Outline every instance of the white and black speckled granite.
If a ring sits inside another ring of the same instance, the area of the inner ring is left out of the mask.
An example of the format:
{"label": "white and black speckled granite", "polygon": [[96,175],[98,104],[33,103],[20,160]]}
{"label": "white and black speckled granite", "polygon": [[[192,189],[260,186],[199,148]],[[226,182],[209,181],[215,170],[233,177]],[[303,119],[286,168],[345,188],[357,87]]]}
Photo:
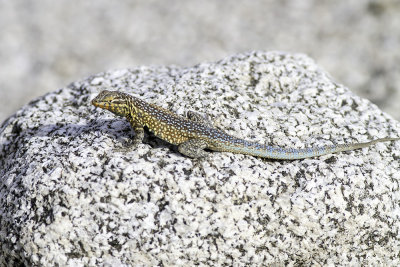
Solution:
{"label": "white and black speckled granite", "polygon": [[0,265],[82,266],[193,265],[319,265],[379,265],[394,266],[399,264],[400,200],[400,142],[381,143],[366,149],[297,161],[272,161],[244,155],[214,152],[205,160],[197,161],[181,156],[175,147],[148,134],[143,144],[127,153],[117,152],[133,134],[128,123],[108,112],[91,106],[90,101],[101,89],[122,90],[181,114],[191,109],[209,115],[219,127],[238,137],[279,146],[300,148],[305,146],[364,141],[374,138],[400,135],[400,123],[393,120],[368,101],[356,96],[343,86],[336,83],[307,56],[279,53],[252,52],[233,56],[215,63],[203,63],[190,68],[166,67],[141,67],[98,74],[32,101],[7,120],[0,129]]}

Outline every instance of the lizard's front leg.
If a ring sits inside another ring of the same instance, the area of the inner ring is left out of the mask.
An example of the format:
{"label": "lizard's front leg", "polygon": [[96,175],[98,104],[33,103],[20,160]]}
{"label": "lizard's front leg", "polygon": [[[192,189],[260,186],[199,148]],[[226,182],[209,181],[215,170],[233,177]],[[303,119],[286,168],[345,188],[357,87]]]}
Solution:
{"label": "lizard's front leg", "polygon": [[129,121],[133,130],[134,130],[135,134],[135,135],[132,141],[129,141],[125,142],[124,147],[124,148],[114,150],[117,152],[127,152],[132,149],[136,147],[137,145],[142,143],[144,136],[144,130],[143,126],[138,123],[134,121]]}
{"label": "lizard's front leg", "polygon": [[208,152],[207,152],[203,150],[209,146],[205,140],[197,139],[191,139],[181,143],[178,147],[178,151],[184,155],[189,157],[192,158],[202,158],[208,156]]}
{"label": "lizard's front leg", "polygon": [[134,130],[135,134],[135,136],[132,142],[132,145],[135,146],[142,143],[144,138],[144,130],[143,126],[138,123],[134,121],[131,121],[130,123],[133,130]]}

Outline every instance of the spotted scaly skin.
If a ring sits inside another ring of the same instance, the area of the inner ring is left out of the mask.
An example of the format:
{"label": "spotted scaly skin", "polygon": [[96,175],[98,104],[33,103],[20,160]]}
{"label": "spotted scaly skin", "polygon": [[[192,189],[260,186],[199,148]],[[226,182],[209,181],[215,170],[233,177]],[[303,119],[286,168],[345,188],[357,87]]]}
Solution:
{"label": "spotted scaly skin", "polygon": [[291,160],[307,158],[367,147],[378,142],[393,141],[400,140],[400,138],[386,138],[378,139],[368,142],[326,146],[322,147],[299,149],[274,147],[248,141],[231,136],[220,130],[213,127],[209,121],[197,113],[192,112],[188,112],[186,117],[182,117],[163,108],[146,102],[138,98],[121,92],[104,90],[96,97],[92,101],[93,105],[110,111],[115,114],[124,117],[128,120],[135,132],[135,136],[134,143],[141,143],[144,136],[144,131],[143,127],[146,127],[158,137],[172,144],[177,145],[180,153],[192,158],[198,158],[207,156],[209,154],[203,149],[208,149],[213,151],[230,152],[250,155],[265,158],[285,160]]}

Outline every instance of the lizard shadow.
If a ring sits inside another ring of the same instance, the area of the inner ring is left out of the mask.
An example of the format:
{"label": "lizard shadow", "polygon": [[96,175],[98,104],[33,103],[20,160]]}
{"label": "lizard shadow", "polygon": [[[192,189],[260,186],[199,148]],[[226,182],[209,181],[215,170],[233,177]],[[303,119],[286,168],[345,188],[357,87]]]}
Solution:
{"label": "lizard shadow", "polygon": [[[113,140],[115,140],[115,147],[116,151],[126,151],[135,149],[130,142],[133,140],[136,134],[129,123],[123,119],[117,119],[94,119],[85,124],[61,123],[44,125],[37,128],[36,136],[49,137],[58,137],[62,136],[67,138],[74,139],[78,137],[92,145],[95,137],[104,135],[109,137]],[[156,136],[146,127],[144,127],[145,133],[142,144],[146,144],[151,146],[151,148],[167,148],[172,152],[183,156],[178,150],[178,146],[171,144]],[[270,162],[279,161],[277,159],[261,158],[264,161]],[[217,153],[209,149],[204,150],[211,153]],[[95,132],[94,136],[88,134]]]}
{"label": "lizard shadow", "polygon": [[[7,151],[11,152],[16,150],[20,147],[25,147],[30,139],[35,136],[40,137],[47,137],[59,146],[65,147],[66,150],[76,138],[80,138],[82,142],[86,142],[88,146],[92,146],[95,142],[95,138],[104,135],[115,141],[115,150],[126,150],[135,149],[130,147],[130,141],[134,139],[135,134],[130,124],[125,119],[95,119],[89,120],[85,123],[79,124],[71,123],[64,120],[54,124],[46,124],[33,128],[25,128],[20,126],[16,120],[10,133],[18,135],[18,141]],[[157,137],[144,126],[145,133],[144,138],[142,143],[149,145],[153,148],[168,148],[171,152],[182,155],[178,150],[178,146],[169,143]],[[274,159],[263,158],[264,161],[270,162],[277,161]],[[206,149],[207,153],[213,151]]]}
{"label": "lizard shadow", "polygon": [[[51,137],[65,137],[72,140],[78,137],[88,141],[90,145],[94,142],[94,136],[99,136],[104,135],[109,137],[114,140],[122,146],[124,146],[133,139],[136,134],[129,123],[123,119],[119,120],[113,119],[94,119],[85,124],[76,124],[65,122],[66,123],[60,122],[61,123],[43,125],[38,127],[33,131],[29,129],[23,131],[24,139],[30,136]],[[177,153],[175,146],[157,137],[145,127],[145,135],[142,143],[150,145],[152,147],[165,147],[170,148]],[[18,130],[14,131],[18,133]]]}

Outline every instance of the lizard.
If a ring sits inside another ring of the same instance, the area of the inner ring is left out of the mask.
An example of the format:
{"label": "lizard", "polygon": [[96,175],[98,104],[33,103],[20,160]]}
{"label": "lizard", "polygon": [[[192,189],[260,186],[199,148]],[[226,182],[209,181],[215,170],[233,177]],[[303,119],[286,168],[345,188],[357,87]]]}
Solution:
{"label": "lizard", "polygon": [[200,158],[205,157],[209,154],[205,149],[213,151],[238,153],[251,155],[257,157],[282,160],[294,160],[315,157],[335,153],[363,148],[381,142],[400,140],[400,137],[392,138],[382,138],[362,143],[352,143],[300,149],[276,147],[249,141],[232,136],[219,129],[215,128],[209,120],[198,113],[191,111],[186,112],[186,118],[154,104],[148,103],[134,96],[122,92],[103,90],[90,102],[95,106],[110,111],[118,116],[125,117],[129,122],[135,133],[133,141],[134,146],[141,143],[144,137],[144,126],[157,137],[177,146],[180,153],[191,158]]}

